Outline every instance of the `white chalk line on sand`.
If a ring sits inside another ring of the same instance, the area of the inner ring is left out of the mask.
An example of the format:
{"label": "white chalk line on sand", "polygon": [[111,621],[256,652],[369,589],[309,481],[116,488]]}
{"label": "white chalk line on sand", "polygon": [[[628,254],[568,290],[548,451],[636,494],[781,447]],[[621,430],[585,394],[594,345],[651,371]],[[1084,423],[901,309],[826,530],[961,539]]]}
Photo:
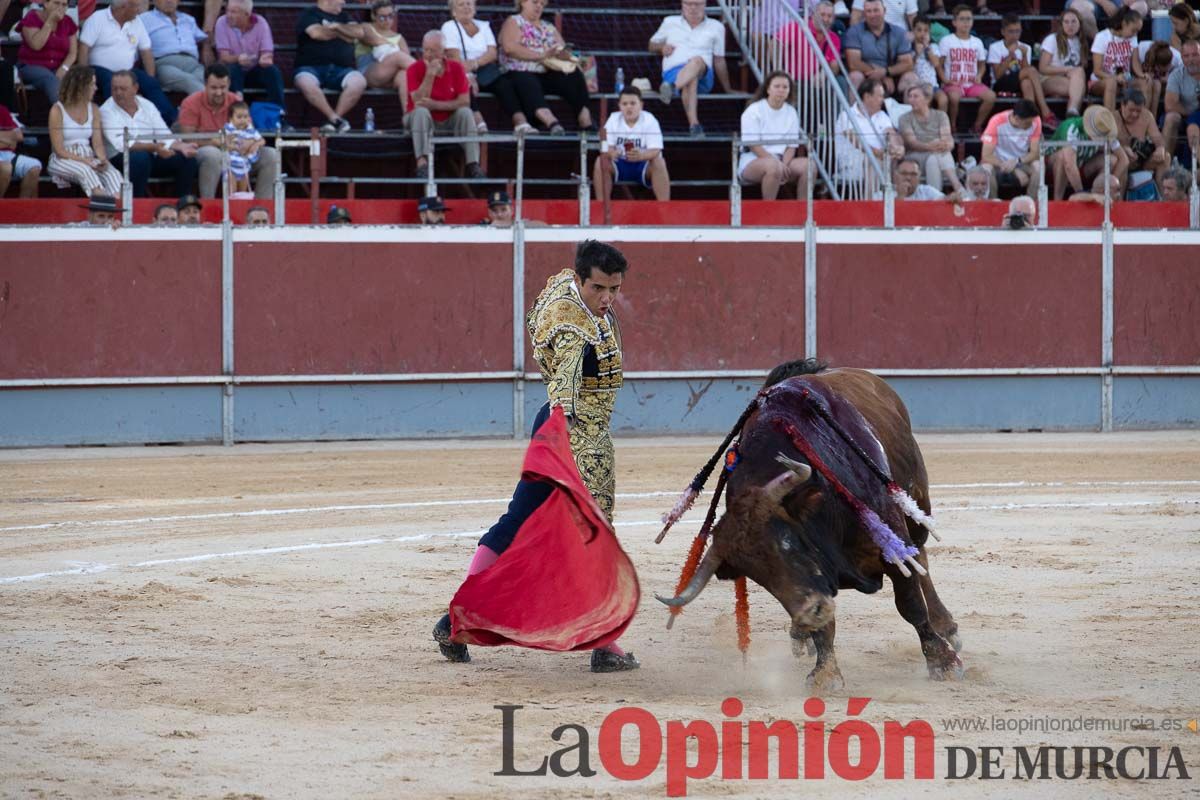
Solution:
{"label": "white chalk line on sand", "polygon": [[[438,538],[480,537],[487,529],[476,529],[467,531],[435,532],[388,538],[378,538],[333,542],[320,542],[167,558],[147,560],[121,565],[112,565],[90,562],[72,562],[80,565],[68,569],[4,578],[0,578],[0,585],[23,583],[62,576],[96,574],[126,568],[142,568],[175,564],[193,563],[221,559],[265,556],[326,549],[426,541]],[[948,506],[938,509],[943,513],[978,511],[1001,511],[1055,509],[1132,508],[1177,505],[1200,505],[1200,498],[1171,498],[1162,500],[1073,503],[1069,502],[1051,503],[1012,503],[988,505]],[[662,522],[656,519],[615,523],[617,528],[630,527],[660,526]]]}
{"label": "white chalk line on sand", "polygon": [[[122,526],[227,519],[281,516],[358,511],[395,510],[463,506],[507,504],[511,498],[503,497],[362,504],[352,504],[265,509],[178,515],[152,516],[111,520],[68,520],[28,525],[0,527],[0,533],[61,528]],[[1151,481],[1029,482],[1025,481],[981,483],[935,484],[930,487],[931,492],[947,489],[980,488],[1046,488],[1188,486],[1200,485],[1200,480],[1160,480]],[[617,499],[644,499],[660,497],[676,497],[681,493],[672,490],[634,493],[617,493]]]}

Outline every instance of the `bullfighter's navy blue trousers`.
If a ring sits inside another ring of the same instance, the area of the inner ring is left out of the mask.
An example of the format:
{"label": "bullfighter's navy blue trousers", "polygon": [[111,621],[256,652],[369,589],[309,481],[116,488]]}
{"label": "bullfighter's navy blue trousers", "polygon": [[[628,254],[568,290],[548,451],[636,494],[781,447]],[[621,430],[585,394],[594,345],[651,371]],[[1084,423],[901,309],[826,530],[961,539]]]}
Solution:
{"label": "bullfighter's navy blue trousers", "polygon": [[[507,510],[479,541],[479,545],[487,547],[498,555],[504,552],[513,542],[520,528],[551,494],[553,488],[551,484],[541,481],[532,481],[521,479],[517,485]],[[540,410],[535,419],[531,432],[531,436],[549,419],[550,407],[548,401]]]}

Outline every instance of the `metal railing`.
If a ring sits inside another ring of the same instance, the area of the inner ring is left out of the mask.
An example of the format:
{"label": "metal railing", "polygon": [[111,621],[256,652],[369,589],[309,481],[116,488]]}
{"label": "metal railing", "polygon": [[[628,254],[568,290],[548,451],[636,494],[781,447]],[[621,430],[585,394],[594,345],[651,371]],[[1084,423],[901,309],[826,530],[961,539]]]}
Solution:
{"label": "metal railing", "polygon": [[[751,71],[759,82],[772,72],[783,71],[796,81],[796,105],[802,127],[811,143],[809,156],[815,160],[817,169],[833,199],[870,199],[883,187],[890,187],[891,179],[886,150],[887,134],[876,129],[867,117],[865,127],[859,115],[852,113],[852,108],[861,107],[858,93],[848,80],[845,64],[838,59],[838,73],[831,68],[813,34],[810,23],[828,35],[818,18],[808,16],[808,3],[801,3],[800,13],[784,0],[718,0],[726,21],[732,30]],[[852,134],[860,142],[883,143],[884,157],[878,157],[868,148],[857,148],[847,134]]]}

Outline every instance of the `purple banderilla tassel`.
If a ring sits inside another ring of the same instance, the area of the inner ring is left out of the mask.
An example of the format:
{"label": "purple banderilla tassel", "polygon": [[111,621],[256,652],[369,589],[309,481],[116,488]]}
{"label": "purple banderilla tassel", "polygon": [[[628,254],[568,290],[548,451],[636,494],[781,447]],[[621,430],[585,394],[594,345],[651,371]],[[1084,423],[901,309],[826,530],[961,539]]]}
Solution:
{"label": "purple banderilla tassel", "polygon": [[915,546],[909,545],[899,538],[891,528],[885,524],[875,512],[864,504],[859,503],[857,509],[860,520],[867,529],[873,540],[880,548],[883,560],[896,564],[904,576],[908,577],[910,573],[905,565],[906,561],[922,575],[926,572],[915,559],[919,552]]}

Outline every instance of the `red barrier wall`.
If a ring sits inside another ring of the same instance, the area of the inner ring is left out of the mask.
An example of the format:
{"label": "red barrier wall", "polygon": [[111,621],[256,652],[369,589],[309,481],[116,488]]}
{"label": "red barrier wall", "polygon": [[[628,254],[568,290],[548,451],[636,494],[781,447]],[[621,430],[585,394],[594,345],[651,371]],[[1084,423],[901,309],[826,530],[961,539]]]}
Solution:
{"label": "red barrier wall", "polygon": [[[730,204],[723,200],[652,202],[648,201],[616,201],[611,204],[612,225],[729,226]],[[896,222],[898,226],[947,227],[998,227],[1008,205],[1003,201],[963,203],[960,217],[952,204],[933,202],[901,202],[896,205]],[[8,200],[0,200],[0,225],[57,224],[85,219],[87,213],[80,208],[81,199]],[[356,224],[418,224],[416,200],[350,200],[328,197],[317,202],[316,223],[323,224],[331,204],[348,208]],[[1112,205],[1111,219],[1117,228],[1188,228],[1188,203],[1123,202]],[[850,202],[818,201],[814,203],[814,222],[825,227],[883,227],[883,202]],[[806,221],[805,203],[794,200],[765,201],[751,199],[742,203],[742,223],[746,226],[803,226]],[[1103,208],[1089,203],[1053,202],[1049,204],[1049,226],[1053,228],[1097,228],[1103,223]],[[552,224],[576,225],[580,216],[576,200],[529,200],[524,201],[524,217]],[[448,224],[474,224],[487,217],[484,199],[449,198]],[[289,224],[313,224],[312,200],[288,199],[286,214]],[[135,199],[134,223],[149,224],[156,206],[171,199]],[[242,225],[250,205],[265,205],[273,217],[273,201],[231,201],[231,220]],[[221,200],[209,200],[204,203],[203,219],[211,224],[222,220]],[[593,224],[604,223],[603,203],[591,202],[590,213]]]}
{"label": "red barrier wall", "polygon": [[1101,247],[1080,245],[861,245],[822,245],[818,249],[818,347],[822,357],[841,364],[867,364],[880,368],[977,368],[1099,365],[1101,350]]}
{"label": "red barrier wall", "polygon": [[1153,246],[1117,245],[1114,249],[1114,365],[1200,365],[1200,259],[1194,246],[1157,245]]}
{"label": "red barrier wall", "polygon": [[221,267],[219,242],[111,242],[99,250],[96,241],[6,242],[0,250],[0,379],[213,375],[221,372]]}
{"label": "red barrier wall", "polygon": [[507,371],[512,369],[512,246],[494,245],[303,243],[238,244],[235,249],[235,368],[242,374],[310,374]]}
{"label": "red barrier wall", "polygon": [[[632,265],[616,307],[626,346],[628,370],[767,369],[780,362],[780,354],[804,354],[804,272],[802,243],[684,243],[620,242],[620,248]],[[573,268],[574,243],[526,243],[526,308],[530,307],[549,276],[565,268]],[[530,358],[527,369],[537,369]]]}

